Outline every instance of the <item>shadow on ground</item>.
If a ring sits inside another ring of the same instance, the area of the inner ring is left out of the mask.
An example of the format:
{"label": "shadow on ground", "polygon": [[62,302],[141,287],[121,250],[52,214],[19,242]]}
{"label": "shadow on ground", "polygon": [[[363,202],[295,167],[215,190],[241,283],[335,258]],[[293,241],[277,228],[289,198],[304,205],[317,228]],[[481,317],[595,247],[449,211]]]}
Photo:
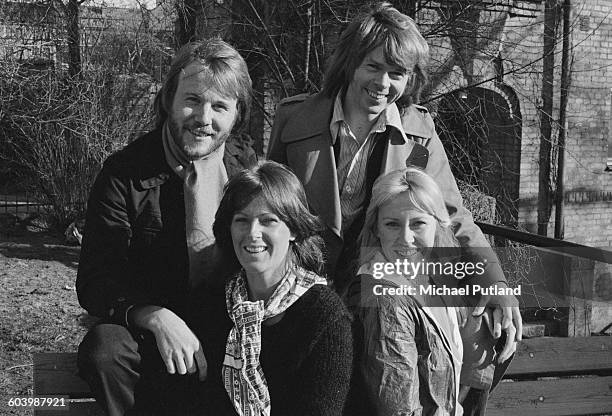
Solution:
{"label": "shadow on ground", "polygon": [[24,226],[20,224],[6,224],[6,221],[0,221],[0,255],[9,258],[13,258],[25,260],[30,260],[34,259],[46,261],[57,261],[71,268],[76,269],[78,265],[80,250],[80,246],[69,246],[64,244],[64,238],[60,233],[29,226]]}

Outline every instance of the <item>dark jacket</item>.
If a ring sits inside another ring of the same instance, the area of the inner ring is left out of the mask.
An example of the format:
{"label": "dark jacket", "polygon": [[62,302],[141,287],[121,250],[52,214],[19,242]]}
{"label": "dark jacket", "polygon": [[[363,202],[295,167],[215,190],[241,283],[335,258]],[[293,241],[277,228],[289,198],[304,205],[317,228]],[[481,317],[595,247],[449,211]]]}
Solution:
{"label": "dark jacket", "polygon": [[[172,172],[166,161],[161,138],[161,130],[157,129],[141,137],[107,159],[90,192],[76,285],[79,302],[90,314],[104,318],[118,324],[125,324],[125,311],[130,305],[151,304],[176,309],[184,305],[188,289],[188,257],[186,243],[184,198],[182,180]],[[248,144],[229,140],[226,144],[224,162],[229,177],[256,161],[255,154]]]}

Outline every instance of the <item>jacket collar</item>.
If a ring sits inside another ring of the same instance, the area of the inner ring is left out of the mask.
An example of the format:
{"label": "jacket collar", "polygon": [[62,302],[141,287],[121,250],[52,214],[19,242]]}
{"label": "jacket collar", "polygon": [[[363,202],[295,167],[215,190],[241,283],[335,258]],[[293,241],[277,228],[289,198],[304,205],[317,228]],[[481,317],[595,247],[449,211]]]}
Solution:
{"label": "jacket collar", "polygon": [[[138,139],[137,141],[142,141],[142,149],[138,154],[139,159],[135,166],[138,166],[137,177],[137,182],[142,190],[158,187],[165,183],[174,176],[178,176],[171,169],[166,160],[165,153],[163,148],[161,128],[157,128]],[[227,159],[232,158],[241,159],[244,152],[234,141],[228,138],[225,145],[224,161],[227,169]]]}
{"label": "jacket collar", "polygon": [[410,106],[399,111],[400,112],[404,133],[409,136],[414,136],[429,139],[433,137],[435,133],[435,126],[431,117],[425,107],[414,105]]}
{"label": "jacket collar", "polygon": [[[389,128],[396,132],[391,134],[398,134],[402,136],[402,143],[404,143],[407,139],[404,134],[400,112],[396,104],[393,103],[381,113],[373,125],[370,132],[381,133]],[[340,127],[340,123],[346,123],[340,92],[336,97],[333,104],[333,114],[330,123],[330,128],[332,143],[333,146],[337,138],[337,134]]]}
{"label": "jacket collar", "polygon": [[228,156],[230,156],[238,158],[243,155],[243,151],[236,143],[231,137],[228,137],[225,144],[225,149],[224,158]]}
{"label": "jacket collar", "polygon": [[333,100],[324,96],[323,94],[319,93],[306,99],[302,104],[299,112],[295,113],[291,118],[291,122],[287,122],[287,126],[281,139],[285,143],[289,143],[321,135],[328,136],[331,141],[331,136],[329,127],[333,113]]}
{"label": "jacket collar", "polygon": [[138,177],[137,182],[143,190],[157,187],[163,184],[170,179],[172,175],[176,175],[172,171],[166,160],[163,148],[161,128],[157,128],[139,139],[144,141],[143,145],[144,149],[139,153],[140,159],[138,165],[139,169],[137,173]]}
{"label": "jacket collar", "polygon": [[[294,113],[291,118],[291,122],[287,123],[287,127],[281,140],[285,143],[289,143],[321,135],[326,135],[331,139],[330,125],[333,114],[334,99],[329,98],[320,93],[318,93],[309,97],[303,102],[299,112]],[[428,139],[433,136],[435,129],[434,125],[425,108],[420,106],[412,105],[399,111],[405,136],[415,136]],[[400,139],[405,140],[400,133],[399,139],[396,134],[391,137],[392,142]]]}

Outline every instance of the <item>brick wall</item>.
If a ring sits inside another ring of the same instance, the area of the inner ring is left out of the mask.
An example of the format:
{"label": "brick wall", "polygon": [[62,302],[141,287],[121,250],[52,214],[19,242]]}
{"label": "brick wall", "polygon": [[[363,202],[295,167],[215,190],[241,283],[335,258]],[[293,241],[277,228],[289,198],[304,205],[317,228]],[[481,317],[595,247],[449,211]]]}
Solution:
{"label": "brick wall", "polygon": [[[574,57],[571,86],[567,110],[568,126],[565,156],[564,190],[569,193],[581,192],[584,198],[572,198],[564,204],[565,239],[571,241],[599,247],[612,247],[612,200],[596,196],[612,190],[612,172],[605,172],[610,118],[610,89],[612,85],[612,2],[603,0],[574,2],[571,18],[572,26],[571,41]],[[512,76],[518,94],[528,96],[531,92],[532,100],[524,98],[523,115],[523,142],[521,158],[521,201],[520,220],[529,230],[535,230],[538,181],[538,138],[539,118],[536,101],[534,106],[533,98],[538,98],[541,76],[536,72],[536,76]],[[559,101],[561,52],[559,44],[555,59],[555,101],[553,118],[557,119]],[[543,32],[542,11],[528,34],[521,42],[526,45],[541,38]],[[549,235],[553,235],[551,225]]]}
{"label": "brick wall", "polygon": [[[593,0],[575,6],[572,12],[572,21],[579,22],[577,30],[573,30],[574,58],[572,86],[568,109],[568,136],[565,180],[567,184],[566,190],[584,190],[595,196],[599,192],[612,192],[612,172],[605,172],[611,115],[610,91],[612,84],[612,2],[603,0]],[[594,246],[612,247],[612,200],[598,201],[593,197],[593,202],[576,202],[567,204],[566,235],[568,239]]]}
{"label": "brick wall", "polygon": [[[612,198],[606,196],[612,189],[612,172],[605,171],[611,120],[612,56],[612,1],[608,0],[573,1],[571,42],[574,56],[571,86],[567,111],[568,126],[565,159],[564,190],[569,194],[564,205],[565,240],[599,247],[612,247]],[[540,113],[541,101],[544,3],[530,13],[514,16],[498,10],[480,13],[479,27],[492,26],[504,18],[503,28],[497,35],[498,42],[492,41],[477,54],[471,65],[448,68],[443,76],[436,75],[441,81],[431,90],[434,96],[447,90],[464,86],[471,75],[472,82],[480,82],[494,77],[491,51],[498,50],[503,58],[504,73],[512,72],[504,76],[503,83],[514,91],[519,102],[522,124],[520,170],[519,224],[533,233],[537,230],[537,204],[538,192]],[[432,73],[436,73],[452,54],[449,38],[440,37],[429,39],[432,51]],[[559,119],[559,107],[561,54],[560,24],[559,41],[555,52],[554,121]],[[424,32],[434,27],[439,16],[432,9],[421,13],[417,18]],[[550,216],[549,236],[553,236],[554,208]],[[494,82],[485,82],[482,86],[494,89]],[[558,130],[555,125],[552,135],[556,139]],[[466,67],[474,71],[466,77]]]}

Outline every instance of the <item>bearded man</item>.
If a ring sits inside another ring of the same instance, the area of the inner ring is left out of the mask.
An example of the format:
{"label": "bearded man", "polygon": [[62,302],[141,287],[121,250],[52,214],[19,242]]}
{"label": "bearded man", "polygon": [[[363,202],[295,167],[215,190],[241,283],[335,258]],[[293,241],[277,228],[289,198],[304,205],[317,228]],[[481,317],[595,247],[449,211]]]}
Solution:
{"label": "bearded man", "polygon": [[206,362],[199,340],[179,315],[193,289],[206,276],[213,264],[213,244],[212,223],[222,195],[223,184],[236,172],[257,162],[251,147],[227,140],[231,132],[240,129],[250,109],[251,82],[245,61],[234,48],[219,39],[186,44],[176,54],[162,89],[156,98],[157,127],[107,159],[90,192],[77,283],[77,292],[81,305],[91,314],[102,318],[101,322],[89,331],[79,348],[78,363],[81,376],[88,381],[98,402],[109,415],[121,415],[132,412],[147,414],[183,414],[196,407],[198,380],[206,377]]}

